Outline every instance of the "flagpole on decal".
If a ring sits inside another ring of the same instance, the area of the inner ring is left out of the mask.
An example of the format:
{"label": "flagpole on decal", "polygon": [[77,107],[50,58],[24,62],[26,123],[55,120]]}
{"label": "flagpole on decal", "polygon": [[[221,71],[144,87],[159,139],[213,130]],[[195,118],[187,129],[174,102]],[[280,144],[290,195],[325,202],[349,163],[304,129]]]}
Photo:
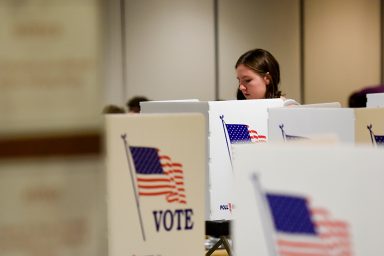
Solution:
{"label": "flagpole on decal", "polygon": [[371,139],[372,145],[375,145],[374,140],[374,134],[372,130],[372,124],[371,124],[367,126],[368,130],[369,130]]}
{"label": "flagpole on decal", "polygon": [[261,217],[261,221],[263,225],[263,230],[265,235],[267,246],[267,248],[269,252],[269,256],[278,256],[278,254],[276,250],[275,241],[274,231],[273,225],[272,214],[269,208],[267,200],[259,182],[259,181],[258,177],[256,173],[252,173],[250,179],[254,189],[255,189],[255,194],[257,202],[257,206],[258,206]]}
{"label": "flagpole on decal", "polygon": [[226,142],[228,152],[230,160],[231,166],[233,166],[232,163],[232,158],[230,150],[230,145],[228,143],[227,132],[225,123],[224,119],[224,115],[221,115],[220,118],[222,121],[223,128]]}
{"label": "flagpole on decal", "polygon": [[283,140],[284,138],[284,142],[286,142],[286,135],[284,129],[284,124],[280,124],[282,125],[279,125],[279,128],[281,129]]}
{"label": "flagpole on decal", "polygon": [[139,200],[139,195],[136,188],[135,178],[135,167],[133,163],[132,164],[131,156],[128,143],[127,142],[126,138],[126,134],[122,134],[121,137],[123,139],[124,143],[125,150],[128,163],[128,165],[130,172],[131,181],[135,196],[136,206],[138,213],[140,226],[142,233],[143,240],[146,241],[142,217]]}

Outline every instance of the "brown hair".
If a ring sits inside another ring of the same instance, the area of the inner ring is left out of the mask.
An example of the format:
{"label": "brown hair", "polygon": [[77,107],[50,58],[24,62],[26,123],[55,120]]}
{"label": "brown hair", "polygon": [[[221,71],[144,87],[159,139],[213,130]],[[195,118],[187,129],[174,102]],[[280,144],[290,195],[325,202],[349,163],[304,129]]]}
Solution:
{"label": "brown hair", "polygon": [[271,82],[267,86],[266,91],[265,98],[279,98],[282,94],[278,87],[280,80],[280,71],[279,64],[270,52],[262,49],[253,49],[242,54],[239,58],[236,63],[235,68],[242,64],[248,67],[261,76],[267,76]]}
{"label": "brown hair", "polygon": [[110,114],[125,113],[124,107],[123,109],[122,107],[112,104],[108,104],[110,105],[107,105],[103,108],[102,113],[105,114]]}
{"label": "brown hair", "polygon": [[143,96],[136,96],[128,100],[128,102],[126,104],[128,108],[129,112],[131,112],[140,113],[141,109],[140,104],[140,102],[150,101],[149,100],[147,97]]}

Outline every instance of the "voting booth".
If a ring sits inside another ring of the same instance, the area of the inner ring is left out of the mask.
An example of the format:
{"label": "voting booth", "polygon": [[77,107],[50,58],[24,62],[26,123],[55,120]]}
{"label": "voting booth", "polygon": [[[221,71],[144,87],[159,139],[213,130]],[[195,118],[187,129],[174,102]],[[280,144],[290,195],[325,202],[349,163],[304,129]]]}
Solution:
{"label": "voting booth", "polygon": [[234,245],[236,255],[363,255],[384,255],[382,239],[384,232],[384,201],[382,197],[384,193],[384,174],[382,166],[383,149],[368,146],[336,145],[330,147],[326,145],[298,145],[283,143],[279,144],[269,143],[262,145],[237,145],[233,146],[234,156],[234,171],[236,175],[236,204],[234,232]]}
{"label": "voting booth", "polygon": [[268,122],[270,142],[284,142],[295,140],[308,140],[320,137],[334,138],[336,141],[347,143],[354,143],[355,132],[354,127],[355,121],[354,110],[346,108],[282,108],[278,109],[269,109],[269,118]]}
{"label": "voting booth", "polygon": [[280,142],[321,140],[343,143],[370,144],[376,146],[383,143],[384,139],[383,135],[384,133],[384,109],[378,108],[284,108],[277,109],[269,109],[269,118],[268,122],[269,130],[269,138],[271,142]]}
{"label": "voting booth", "polygon": [[208,170],[207,174],[206,199],[207,208],[206,217],[207,220],[231,220],[234,206],[233,199],[233,186],[234,174],[232,168],[232,145],[245,142],[266,142],[268,139],[268,108],[282,107],[284,104],[282,99],[268,99],[264,100],[226,101],[190,102],[141,102],[141,113],[164,113],[187,112],[198,112],[205,115],[207,122],[204,137],[208,144],[207,159],[207,166]]}
{"label": "voting booth", "polygon": [[367,98],[367,102],[366,104],[367,108],[371,108],[384,107],[384,93],[375,93],[371,94],[367,94],[366,96]]}
{"label": "voting booth", "polygon": [[204,194],[206,166],[206,159],[205,120],[202,114],[148,115],[107,115],[105,122],[107,165],[108,246],[110,256],[137,255],[166,255],[170,256],[183,255],[204,255],[204,223],[205,219]]}

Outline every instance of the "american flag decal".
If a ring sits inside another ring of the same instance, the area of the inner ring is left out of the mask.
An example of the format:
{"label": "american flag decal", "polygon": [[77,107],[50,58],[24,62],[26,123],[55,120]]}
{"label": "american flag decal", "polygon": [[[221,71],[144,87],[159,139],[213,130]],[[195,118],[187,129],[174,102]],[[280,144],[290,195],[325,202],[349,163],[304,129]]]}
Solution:
{"label": "american flag decal", "polygon": [[372,129],[372,124],[368,125],[367,127],[370,133],[371,139],[373,145],[380,146],[384,145],[384,135],[375,135]]}
{"label": "american flag decal", "polygon": [[232,166],[231,144],[244,143],[249,143],[266,142],[267,138],[265,135],[260,135],[256,130],[250,129],[248,125],[244,124],[227,124],[224,120],[224,116],[222,115],[221,114],[220,118],[222,122],[224,133],[227,149],[230,161]]}
{"label": "american flag decal", "polygon": [[130,146],[129,148],[131,153],[136,173],[136,178],[139,196],[164,196],[166,201],[170,203],[177,203],[186,204],[186,198],[184,184],[184,175],[182,167],[182,164],[173,162],[170,156],[160,155],[158,149],[151,147],[136,147]]}
{"label": "american flag decal", "polygon": [[229,135],[228,136],[229,141],[231,144],[242,143],[251,143],[262,142],[266,142],[267,138],[265,135],[260,134],[255,130],[250,128],[249,125],[245,124],[228,124],[224,121],[224,117],[223,115],[219,117],[221,118],[224,129],[224,133]]}
{"label": "american flag decal", "polygon": [[250,129],[248,125],[242,124],[225,124],[229,137],[231,144],[246,142],[261,142],[261,141],[265,142],[267,137],[263,135],[259,135],[256,130]]}
{"label": "american flag decal", "polygon": [[345,221],[334,220],[328,210],[321,208],[310,208],[307,201],[304,197],[278,194],[266,193],[267,201],[273,221],[278,255],[283,256],[353,256],[352,252],[349,231],[349,226]]}
{"label": "american flag decal", "polygon": [[283,138],[285,142],[292,141],[296,141],[305,139],[309,139],[306,137],[294,135],[286,134],[284,130],[284,124],[280,124],[282,125],[279,125],[279,127],[281,130]]}

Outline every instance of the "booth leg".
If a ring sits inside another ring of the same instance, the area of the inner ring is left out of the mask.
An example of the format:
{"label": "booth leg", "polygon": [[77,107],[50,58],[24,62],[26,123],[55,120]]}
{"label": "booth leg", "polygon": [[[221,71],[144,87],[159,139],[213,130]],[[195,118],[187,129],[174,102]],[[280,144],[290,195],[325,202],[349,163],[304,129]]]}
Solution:
{"label": "booth leg", "polygon": [[219,248],[222,243],[224,247],[228,254],[228,256],[231,256],[232,254],[230,245],[226,237],[225,236],[221,236],[219,240],[211,247],[205,255],[205,256],[209,256],[213,254],[213,252]]}

